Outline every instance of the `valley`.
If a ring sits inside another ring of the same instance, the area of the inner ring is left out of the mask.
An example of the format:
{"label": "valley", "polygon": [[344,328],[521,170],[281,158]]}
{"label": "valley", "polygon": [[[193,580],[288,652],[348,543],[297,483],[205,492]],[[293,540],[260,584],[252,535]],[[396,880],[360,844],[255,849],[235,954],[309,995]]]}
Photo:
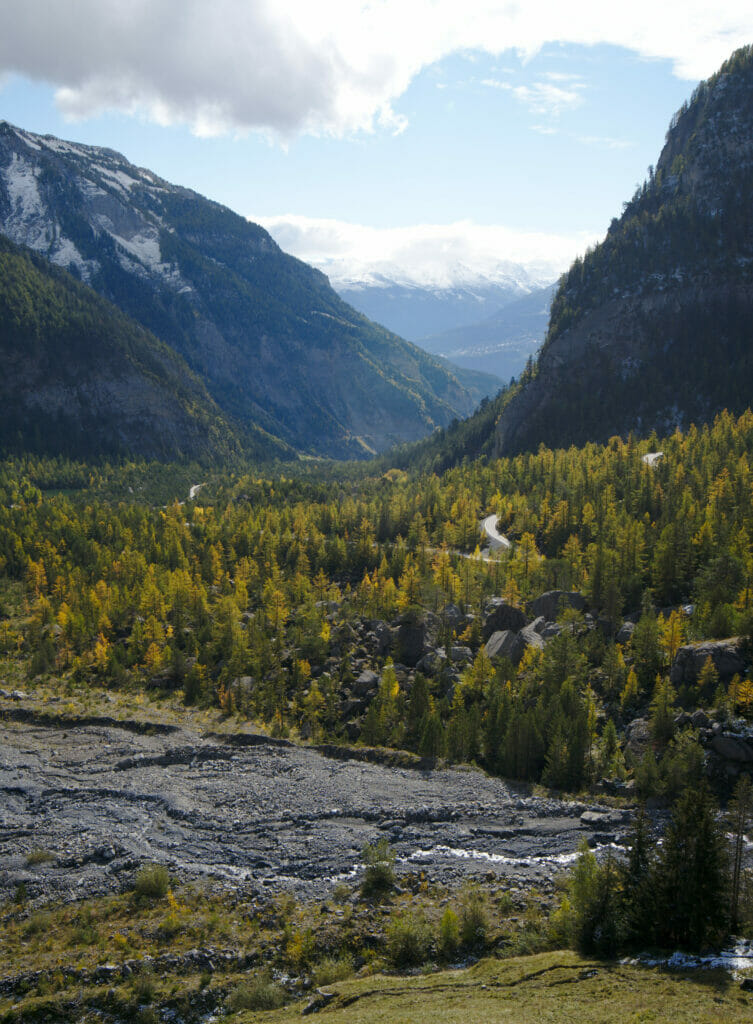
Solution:
{"label": "valley", "polygon": [[[577,259],[552,292],[524,274],[417,297],[411,284],[376,279],[361,297],[415,333],[418,306],[440,332],[423,343],[467,362],[462,370],[371,321],[336,293],[323,273],[283,252],[261,226],[108,150],[0,124],[0,630],[0,1024],[204,1024],[310,1015],[353,1021],[738,1020],[750,1013],[753,957],[753,270],[753,47],[743,47],[696,89],[671,122],[659,159],[599,244]],[[484,371],[512,367],[508,386]],[[478,304],[485,319],[461,323]]]}

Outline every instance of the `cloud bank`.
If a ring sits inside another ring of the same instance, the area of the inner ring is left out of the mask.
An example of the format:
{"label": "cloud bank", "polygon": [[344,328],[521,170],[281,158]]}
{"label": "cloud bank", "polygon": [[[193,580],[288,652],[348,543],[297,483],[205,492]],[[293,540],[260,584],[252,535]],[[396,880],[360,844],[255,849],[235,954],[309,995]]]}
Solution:
{"label": "cloud bank", "polygon": [[[4,22],[0,40],[0,70],[55,84],[59,107],[70,118],[83,118],[113,109],[163,124],[186,123],[199,135],[260,130],[286,136],[301,132],[340,135],[381,126],[396,131],[405,126],[392,107],[421,69],[459,51],[511,52],[530,57],[548,42],[583,44],[609,43],[629,48],[646,58],[669,58],[676,74],[690,80],[708,76],[737,47],[753,39],[753,6],[734,0],[710,6],[706,0],[667,0],[662,4],[641,0],[609,7],[600,0],[529,0],[524,4],[482,0],[317,0],[131,0],[23,1]],[[542,104],[547,97],[534,95],[520,99]]]}
{"label": "cloud bank", "polygon": [[466,221],[443,225],[424,224],[397,228],[376,228],[330,219],[311,218],[289,214],[273,217],[251,218],[266,228],[284,250],[324,271],[336,288],[357,284],[378,284],[387,281],[433,288],[441,288],[507,281],[512,277],[524,286],[548,283],[557,278],[586,247],[598,239],[586,233],[570,236],[515,231],[500,225],[481,225]]}

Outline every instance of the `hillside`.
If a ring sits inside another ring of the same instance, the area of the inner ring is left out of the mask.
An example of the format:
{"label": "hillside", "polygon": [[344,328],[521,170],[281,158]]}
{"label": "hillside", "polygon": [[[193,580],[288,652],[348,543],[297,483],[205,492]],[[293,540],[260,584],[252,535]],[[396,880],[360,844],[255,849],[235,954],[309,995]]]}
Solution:
{"label": "hillside", "polygon": [[177,351],[200,376],[222,411],[245,424],[259,427],[302,451],[340,456],[361,455],[399,441],[415,439],[473,409],[481,394],[468,392],[445,365],[360,315],[334,293],[323,274],[282,252],[264,229],[187,189],[177,187],[133,165],[114,151],[34,135],[2,122],[0,126],[0,231],[72,272]]}
{"label": "hillside", "polygon": [[[222,458],[239,449],[238,440],[204,387],[179,356],[92,291],[46,261],[0,236],[0,339],[3,355],[3,373],[0,382],[0,446],[6,452],[30,452],[81,457],[137,455],[149,458]],[[254,455],[283,455],[284,448],[257,430],[252,449]]]}
{"label": "hillside", "polygon": [[611,225],[603,242],[573,264],[554,297],[547,337],[533,374],[506,407],[497,431],[497,450],[505,454],[535,448],[541,443],[562,446],[637,432],[644,434],[709,420],[723,407],[738,413],[748,406],[753,385],[752,317],[753,301],[753,48],[738,50],[712,78],[702,83],[673,119],[657,165]]}

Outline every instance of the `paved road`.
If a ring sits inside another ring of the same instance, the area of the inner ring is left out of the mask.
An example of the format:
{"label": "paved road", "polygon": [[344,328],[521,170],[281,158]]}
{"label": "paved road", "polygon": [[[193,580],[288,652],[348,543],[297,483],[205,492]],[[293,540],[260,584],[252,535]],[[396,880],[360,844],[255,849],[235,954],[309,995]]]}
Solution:
{"label": "paved road", "polygon": [[511,542],[503,535],[499,533],[496,527],[497,515],[493,514],[486,517],[482,523],[482,533],[488,538],[490,549],[496,549],[500,548],[509,549],[512,547]]}

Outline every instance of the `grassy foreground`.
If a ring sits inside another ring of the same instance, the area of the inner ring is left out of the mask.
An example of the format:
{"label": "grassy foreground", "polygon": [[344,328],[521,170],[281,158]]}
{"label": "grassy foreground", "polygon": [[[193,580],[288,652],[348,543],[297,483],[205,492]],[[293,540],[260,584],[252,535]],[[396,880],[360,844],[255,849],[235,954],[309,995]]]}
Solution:
{"label": "grassy foreground", "polygon": [[[752,1020],[753,994],[741,990],[739,983],[720,971],[685,974],[584,959],[571,952],[563,951],[504,960],[484,960],[469,969],[414,977],[379,975],[342,981],[324,990],[338,994],[317,1016],[331,1024],[427,1024],[495,1024],[501,1022],[519,1024],[554,1022],[641,1024],[645,1022],[692,1022],[713,1024]],[[275,1012],[240,1014],[232,1019],[280,1024],[300,1020],[302,1007],[300,1002]]]}

